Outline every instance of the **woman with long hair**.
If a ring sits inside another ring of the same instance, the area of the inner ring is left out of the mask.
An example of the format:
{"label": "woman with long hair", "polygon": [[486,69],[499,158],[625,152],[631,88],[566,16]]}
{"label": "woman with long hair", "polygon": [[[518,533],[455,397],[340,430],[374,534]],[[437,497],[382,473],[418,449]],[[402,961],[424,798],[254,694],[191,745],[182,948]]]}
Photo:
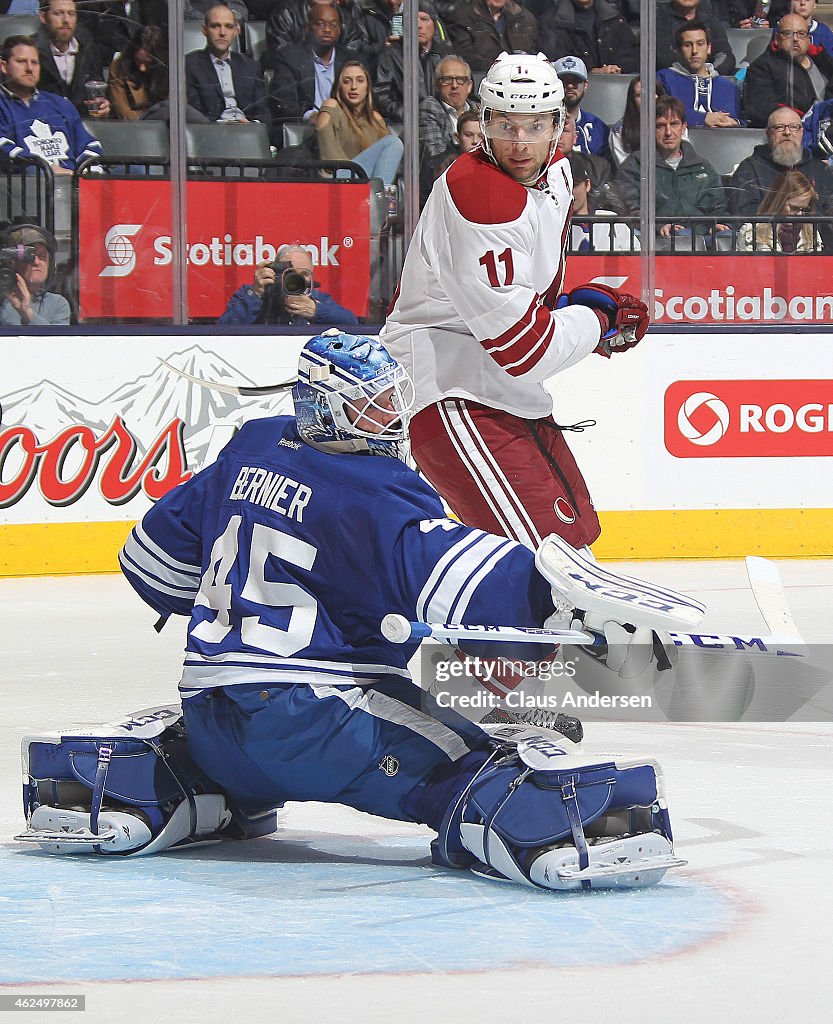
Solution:
{"label": "woman with long hair", "polygon": [[359,61],[347,61],[334,82],[331,97],[323,102],[315,122],[320,157],[324,159],[352,161],[360,165],[370,177],[380,177],[386,186],[393,183],[402,160],[403,145],[400,139],[391,133],[384,119],[375,109],[367,68]]}
{"label": "woman with long hair", "polygon": [[770,189],[758,207],[755,222],[742,225],[738,232],[737,247],[739,251],[749,252],[810,253],[823,251],[823,242],[811,220],[807,222],[761,223],[760,218],[812,216],[816,210],[818,195],[810,180],[801,172],[787,170],[775,178]]}
{"label": "woman with long hair", "polygon": [[167,41],[164,30],[154,25],[141,27],[133,36],[123,52],[114,59],[110,67],[108,85],[108,94],[115,117],[126,120],[138,120],[151,107],[166,100],[168,96]]}
{"label": "woman with long hair", "polygon": [[[616,165],[621,165],[628,155],[635,151],[639,152],[640,142],[640,115],[641,87],[640,78],[637,76],[631,80],[627,92],[624,117],[610,128],[609,145],[612,157]],[[656,98],[665,95],[666,90],[658,81],[656,87]]]}

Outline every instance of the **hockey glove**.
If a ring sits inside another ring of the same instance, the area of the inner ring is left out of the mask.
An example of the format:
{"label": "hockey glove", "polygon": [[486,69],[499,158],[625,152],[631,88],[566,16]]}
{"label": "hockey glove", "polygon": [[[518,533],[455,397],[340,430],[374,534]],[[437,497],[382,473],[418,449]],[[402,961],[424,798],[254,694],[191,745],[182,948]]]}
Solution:
{"label": "hockey glove", "polygon": [[622,679],[634,678],[642,674],[655,662],[659,672],[673,668],[679,658],[677,648],[668,632],[639,627],[609,619],[603,622],[600,616],[578,611],[571,624],[572,629],[588,629],[605,637],[606,645],[587,649]]}
{"label": "hockey glove", "polygon": [[636,345],[643,338],[649,324],[648,308],[640,299],[625,293],[619,292],[604,285],[591,283],[574,289],[568,295],[568,303],[572,305],[583,305],[593,309],[607,319],[607,330],[603,329],[601,340],[595,351],[608,359],[613,352],[624,351]]}

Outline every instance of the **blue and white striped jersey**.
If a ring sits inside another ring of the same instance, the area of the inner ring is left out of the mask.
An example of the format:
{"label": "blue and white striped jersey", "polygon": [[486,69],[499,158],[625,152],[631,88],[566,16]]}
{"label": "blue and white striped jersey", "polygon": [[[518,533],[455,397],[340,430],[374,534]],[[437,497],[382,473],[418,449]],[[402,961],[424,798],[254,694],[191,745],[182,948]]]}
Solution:
{"label": "blue and white striped jersey", "polygon": [[407,466],[391,458],[321,452],[300,441],[293,417],[276,417],[247,423],[212,465],[162,498],[132,531],[119,557],[123,571],[140,596],[159,613],[190,615],[181,691],[188,695],[209,687],[258,683],[369,684],[392,675],[410,679],[407,664],[418,644],[392,645],[380,633],[380,621],[390,611],[418,620],[539,626],[553,610],[548,583],[535,570],[533,552],[514,542],[448,520],[437,493]]}

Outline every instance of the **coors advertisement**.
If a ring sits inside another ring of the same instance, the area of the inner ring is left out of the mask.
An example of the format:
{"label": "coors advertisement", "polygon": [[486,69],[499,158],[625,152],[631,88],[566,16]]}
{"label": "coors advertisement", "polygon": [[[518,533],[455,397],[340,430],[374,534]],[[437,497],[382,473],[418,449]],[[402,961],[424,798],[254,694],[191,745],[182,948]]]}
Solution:
{"label": "coors advertisement", "polygon": [[[235,356],[224,356],[188,339],[103,339],[96,340],[55,339],[31,340],[20,353],[21,372],[31,359],[31,383],[0,392],[0,523],[52,521],[100,521],[139,518],[151,503],[207,465],[246,419],[291,411],[288,393],[254,400],[212,390],[210,383],[245,385],[280,382],[293,376],[298,351],[307,338],[232,339]],[[123,379],[112,388],[101,383],[124,369]],[[206,381],[198,385],[182,374]],[[120,347],[122,354],[115,360],[112,353]]]}

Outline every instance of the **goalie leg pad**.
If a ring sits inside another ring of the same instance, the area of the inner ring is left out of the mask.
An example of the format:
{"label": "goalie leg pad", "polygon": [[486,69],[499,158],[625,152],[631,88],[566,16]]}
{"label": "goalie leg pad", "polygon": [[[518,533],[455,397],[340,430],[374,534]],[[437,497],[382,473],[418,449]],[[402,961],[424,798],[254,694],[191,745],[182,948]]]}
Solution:
{"label": "goalie leg pad", "polygon": [[180,706],[172,706],[143,710],[116,724],[96,728],[25,737],[22,746],[24,778],[24,806],[28,827],[16,839],[39,845],[43,852],[144,855],[221,838],[218,833],[243,838],[276,830],[275,810],[253,816],[228,806],[224,793],[200,771],[189,756]]}
{"label": "goalie leg pad", "polygon": [[471,857],[465,865],[459,856],[447,862],[450,866],[466,866],[488,878],[555,890],[643,887],[657,883],[669,868],[686,863],[674,856],[670,823],[661,788],[661,776],[655,763],[589,760],[568,743],[560,744],[545,736],[523,740],[501,758],[487,764],[455,802],[435,848],[435,861],[444,862],[439,852],[461,846]]}

